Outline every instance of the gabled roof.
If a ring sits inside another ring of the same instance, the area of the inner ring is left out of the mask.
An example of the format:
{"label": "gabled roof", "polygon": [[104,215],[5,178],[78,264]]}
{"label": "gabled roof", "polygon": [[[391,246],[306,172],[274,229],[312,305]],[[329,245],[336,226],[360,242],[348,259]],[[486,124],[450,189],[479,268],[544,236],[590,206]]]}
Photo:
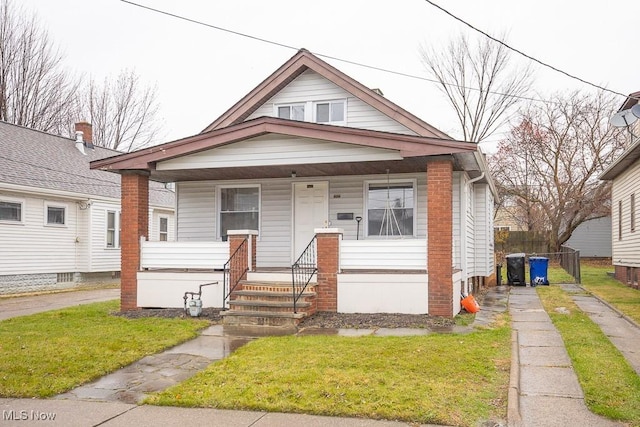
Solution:
{"label": "gabled roof", "polygon": [[[56,192],[73,193],[81,198],[120,198],[120,179],[118,175],[88,168],[89,162],[112,156],[120,152],[96,146],[92,149],[85,148],[86,156],[76,148],[74,139],[63,137],[0,121],[0,188],[9,188],[17,191],[21,189],[42,192]],[[170,207],[174,206],[174,193],[165,189],[161,184],[151,183],[150,199],[152,205]]]}
{"label": "gabled roof", "polygon": [[244,97],[202,131],[206,132],[241,123],[279,91],[301,74],[309,69],[314,71],[354,96],[420,135],[447,139],[451,139],[448,135],[432,126],[385,98],[377,92],[365,86],[314,55],[306,49],[301,49],[290,59]]}
{"label": "gabled roof", "polygon": [[477,152],[478,148],[476,144],[447,139],[419,136],[407,135],[298,121],[269,117],[262,117],[206,132],[175,141],[106,159],[91,162],[91,168],[115,171],[128,170],[149,170],[155,174],[155,163],[166,160],[215,148],[267,134],[275,134],[372,147],[396,150],[405,158]]}

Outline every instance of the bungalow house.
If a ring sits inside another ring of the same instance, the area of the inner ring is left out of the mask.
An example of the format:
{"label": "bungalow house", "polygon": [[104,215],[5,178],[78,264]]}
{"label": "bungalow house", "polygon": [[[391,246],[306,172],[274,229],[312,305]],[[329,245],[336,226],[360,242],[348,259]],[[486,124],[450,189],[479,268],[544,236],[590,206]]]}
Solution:
{"label": "bungalow house", "polygon": [[[496,194],[483,156],[476,144],[455,140],[385,98],[379,90],[369,89],[303,48],[199,134],[138,151],[92,162],[91,168],[120,173],[122,181],[123,228],[122,309],[183,306],[185,292],[199,290],[198,284],[214,283],[201,291],[204,306],[224,307],[226,324],[279,324],[317,311],[424,313],[451,317],[460,311],[460,294],[494,280],[493,229],[493,201]],[[177,242],[147,242],[147,187],[150,180],[176,183],[177,211]]]}
{"label": "bungalow house", "polygon": [[[638,279],[640,268],[640,229],[637,222],[637,200],[640,196],[640,138],[638,138],[638,121],[636,121],[629,130],[631,135],[629,144],[621,156],[614,161],[601,175],[599,179],[612,181],[611,227],[612,255],[612,262],[614,266],[616,279],[633,287],[638,287]],[[639,92],[632,93],[622,106],[619,111],[628,110],[638,104]]]}
{"label": "bungalow house", "polygon": [[[79,282],[116,278],[120,270],[120,179],[112,173],[89,169],[89,161],[112,156],[118,152],[91,145],[91,126],[87,123],[76,124],[77,136],[76,140],[55,135],[0,121],[0,246],[2,250],[0,261],[0,294],[7,294],[72,287]],[[174,240],[174,193],[155,182],[150,190],[149,219],[150,228],[148,234],[151,240]]]}

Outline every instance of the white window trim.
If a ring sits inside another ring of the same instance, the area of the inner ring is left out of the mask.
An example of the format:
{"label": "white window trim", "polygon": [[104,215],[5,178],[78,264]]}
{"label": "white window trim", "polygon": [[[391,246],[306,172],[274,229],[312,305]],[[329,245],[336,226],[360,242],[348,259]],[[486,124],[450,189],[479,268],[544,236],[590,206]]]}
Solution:
{"label": "white window trim", "polygon": [[[273,114],[275,118],[279,118],[279,111],[278,111],[280,107],[289,107],[293,108],[295,106],[304,106],[304,119],[303,121],[307,122],[311,121],[310,118],[310,107],[309,102],[290,102],[288,103],[283,103],[273,104]],[[289,120],[295,120],[290,118],[289,118]]]}
{"label": "white window trim", "polygon": [[[104,245],[105,249],[110,250],[119,250],[121,247],[120,237],[121,231],[121,211],[118,209],[105,209],[105,218],[104,241]],[[115,229],[114,242],[114,246],[108,246],[108,242],[107,235],[109,229],[108,226],[108,217],[110,212],[112,212],[115,214],[114,225]]]}
{"label": "white window trim", "polygon": [[[363,198],[364,202],[363,211],[363,220],[364,224],[363,231],[364,234],[362,235],[364,239],[370,239],[387,240],[392,239],[413,238],[417,238],[417,216],[418,196],[417,179],[413,178],[402,179],[401,177],[396,179],[392,179],[368,180],[364,181],[363,192]],[[368,199],[369,187],[370,184],[387,184],[387,183],[391,184],[406,183],[412,183],[414,194],[413,217],[413,236],[370,236],[368,228],[368,213],[369,209],[368,207],[369,203]]]}
{"label": "white window trim", "polygon": [[216,189],[216,237],[218,240],[222,240],[221,227],[221,195],[222,189],[231,188],[258,188],[258,234],[256,238],[259,240],[261,235],[262,227],[262,207],[261,184],[226,184],[222,185],[218,185]]}
{"label": "white window trim", "polygon": [[10,197],[6,197],[2,196],[4,197],[0,197],[0,201],[5,202],[19,204],[21,205],[20,212],[20,218],[18,221],[8,220],[0,220],[0,224],[24,225],[25,221],[25,209],[26,203],[24,199],[14,198]]}
{"label": "white window trim", "polygon": [[[44,206],[44,216],[43,223],[44,221],[44,226],[48,227],[52,227],[65,228],[68,226],[68,216],[69,210],[67,205],[63,203],[51,202],[45,201]],[[54,223],[48,223],[48,209],[51,208],[60,208],[64,209],[64,223],[60,224]]]}
{"label": "white window trim", "polygon": [[158,218],[158,240],[161,241],[161,236],[163,232],[161,227],[162,219],[165,219],[167,223],[167,229],[165,233],[167,237],[166,241],[169,241],[169,226],[170,228],[169,216],[165,215],[159,215]]}
{"label": "white window trim", "polygon": [[[343,103],[343,110],[344,116],[342,121],[334,121],[328,120],[330,121],[320,123],[320,124],[337,125],[346,126],[347,122],[347,98],[341,98],[339,99],[335,99],[315,101],[312,104],[312,108],[311,108],[313,116],[312,117],[312,121],[315,123],[319,123],[317,120],[317,105],[322,104]],[[331,118],[331,112],[330,115]]]}

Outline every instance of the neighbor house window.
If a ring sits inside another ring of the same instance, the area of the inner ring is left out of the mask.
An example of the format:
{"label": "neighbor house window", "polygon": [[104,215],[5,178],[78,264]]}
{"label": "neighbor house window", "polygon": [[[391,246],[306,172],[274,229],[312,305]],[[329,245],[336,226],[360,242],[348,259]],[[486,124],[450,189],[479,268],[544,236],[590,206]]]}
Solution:
{"label": "neighbor house window", "polygon": [[315,121],[318,123],[345,123],[345,100],[339,100],[337,101],[317,102],[315,105]]}
{"label": "neighbor house window", "polygon": [[62,206],[50,205],[46,205],[46,225],[66,225],[66,208]]}
{"label": "neighbor house window", "polygon": [[107,211],[106,243],[106,248],[115,248],[120,247],[120,212],[116,211]]}
{"label": "neighbor house window", "polygon": [[19,201],[0,200],[0,221],[13,222],[19,223],[22,222],[23,202]]}
{"label": "neighbor house window", "polygon": [[220,236],[225,241],[229,230],[259,230],[260,194],[260,186],[244,186],[242,187],[224,187],[220,188],[220,202],[219,221]]}
{"label": "neighbor house window", "polygon": [[415,224],[415,181],[396,182],[382,183],[370,182],[366,184],[367,222],[367,235],[371,237],[380,236],[414,236]]}
{"label": "neighbor house window", "polygon": [[621,240],[622,240],[622,201],[620,200],[618,204],[618,239]]}
{"label": "neighbor house window", "polygon": [[633,232],[635,231],[635,218],[636,214],[635,203],[635,194],[631,194],[630,199],[630,231]]}
{"label": "neighbor house window", "polygon": [[162,241],[168,241],[168,218],[166,217],[159,217],[159,240]]}
{"label": "neighbor house window", "polygon": [[277,112],[277,117],[285,119],[303,121],[305,120],[305,104],[290,104],[288,105],[280,105],[276,106]]}

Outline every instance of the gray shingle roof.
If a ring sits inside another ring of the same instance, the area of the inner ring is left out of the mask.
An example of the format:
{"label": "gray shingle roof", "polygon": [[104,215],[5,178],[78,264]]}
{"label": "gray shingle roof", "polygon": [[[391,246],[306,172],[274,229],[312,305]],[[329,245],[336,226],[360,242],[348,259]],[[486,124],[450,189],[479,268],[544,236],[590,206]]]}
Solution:
{"label": "gray shingle roof", "polygon": [[[76,193],[81,196],[94,197],[120,198],[120,175],[114,173],[89,169],[89,162],[113,156],[122,153],[101,147],[85,148],[85,156],[78,150],[73,139],[63,137],[0,121],[0,184],[5,183],[29,187]],[[173,208],[175,195],[172,191],[165,189],[163,184],[150,181],[150,205]]]}

